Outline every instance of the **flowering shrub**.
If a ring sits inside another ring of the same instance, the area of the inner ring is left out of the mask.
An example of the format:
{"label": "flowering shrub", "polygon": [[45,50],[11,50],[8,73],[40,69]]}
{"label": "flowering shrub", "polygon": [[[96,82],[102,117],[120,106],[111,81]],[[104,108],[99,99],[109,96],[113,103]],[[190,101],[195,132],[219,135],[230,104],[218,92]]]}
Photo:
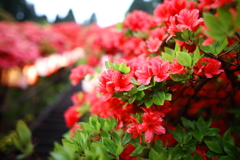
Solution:
{"label": "flowering shrub", "polygon": [[[71,129],[70,135],[63,140],[63,146],[55,143],[55,149],[51,154],[51,159],[58,159],[63,156],[67,159],[136,159],[141,160],[148,159],[152,160],[159,159],[167,160],[174,159],[194,160],[203,159],[221,160],[240,159],[239,126],[240,100],[239,102],[240,90],[239,56],[240,46],[240,2],[232,0],[195,1],[175,0],[167,0],[155,8],[153,16],[141,11],[135,11],[129,14],[123,22],[105,29],[93,28],[85,35],[90,35],[90,42],[85,49],[93,53],[95,59],[109,57],[103,64],[102,61],[81,65],[72,70],[70,77],[73,85],[86,78],[88,74],[93,74],[94,68],[97,73],[104,64],[106,68],[98,78],[99,82],[91,93],[86,90],[82,93],[75,93],[72,99],[75,105],[69,108],[65,114],[66,125]],[[79,128],[77,120],[90,111],[91,115],[88,122],[81,122]]]}

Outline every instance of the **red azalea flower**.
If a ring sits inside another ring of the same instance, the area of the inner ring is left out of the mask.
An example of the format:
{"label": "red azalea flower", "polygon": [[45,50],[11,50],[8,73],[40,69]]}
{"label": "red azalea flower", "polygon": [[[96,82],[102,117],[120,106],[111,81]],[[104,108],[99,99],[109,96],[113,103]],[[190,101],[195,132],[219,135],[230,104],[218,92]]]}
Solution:
{"label": "red azalea flower", "polygon": [[174,74],[182,74],[186,72],[185,68],[183,67],[185,66],[183,66],[177,62],[176,58],[174,58],[174,62],[170,64],[170,71],[173,71],[169,73]]}
{"label": "red azalea flower", "polygon": [[163,22],[167,22],[171,16],[173,16],[179,13],[179,11],[185,8],[186,8],[187,4],[187,2],[183,0],[167,0],[169,1],[164,1],[164,2],[158,5],[154,11],[154,15],[155,19],[158,24],[162,24]]}
{"label": "red azalea flower", "polygon": [[168,61],[165,61],[159,58],[160,57],[154,57],[156,58],[152,59],[151,63],[152,69],[154,76],[154,77],[157,82],[161,82],[165,80],[169,77],[168,71],[169,71],[170,66]]}
{"label": "red azalea flower", "polygon": [[134,10],[133,12],[129,14],[125,20],[124,19],[123,26],[124,28],[128,28],[134,31],[145,31],[150,29],[150,28],[155,26],[155,23],[152,17],[147,13],[143,11],[138,10]]}
{"label": "red azalea flower", "polygon": [[103,93],[103,101],[105,101],[111,98],[115,91],[128,91],[132,89],[134,85],[130,83],[131,78],[131,74],[123,74],[118,71],[119,70],[113,70],[112,68],[108,70],[104,72],[103,72],[99,79],[100,83],[100,87],[99,85],[98,90],[102,95]]}
{"label": "red azalea flower", "polygon": [[79,116],[78,118],[79,113],[80,112],[76,110],[81,106],[76,105],[74,106],[72,106],[67,109],[64,114],[64,117],[67,127],[71,128],[80,118]]}
{"label": "red azalea flower", "polygon": [[148,85],[149,84],[153,74],[151,67],[149,64],[144,64],[143,66],[138,68],[135,73],[136,76],[138,77],[137,80],[140,84],[143,84]]}
{"label": "red azalea flower", "polygon": [[86,65],[81,65],[77,67],[72,69],[71,72],[70,76],[69,77],[71,81],[72,85],[74,85],[74,86],[78,84],[84,77],[86,74],[93,74],[93,70],[90,66]]}
{"label": "red azalea flower", "polygon": [[166,130],[161,124],[163,120],[159,115],[158,112],[154,111],[156,112],[145,112],[142,117],[143,123],[138,126],[138,129],[142,131],[146,131],[145,134],[145,141],[148,143],[150,143],[152,140],[154,136],[154,133],[158,135],[161,134],[165,134],[166,132]]}
{"label": "red azalea flower", "polygon": [[196,31],[196,30],[201,23],[203,22],[203,18],[199,18],[199,10],[195,9],[192,10],[184,9],[180,11],[179,15],[176,15],[177,19],[179,23],[177,26],[184,30],[185,29],[187,29],[191,31]]}
{"label": "red azalea flower", "polygon": [[130,156],[130,154],[137,148],[135,147],[131,144],[129,144],[120,155],[120,158],[124,160],[136,160],[136,156]]}
{"label": "red azalea flower", "polygon": [[199,60],[195,66],[194,67],[194,73],[198,75],[204,75],[208,78],[212,78],[214,76],[212,75],[217,75],[221,73],[222,72],[224,72],[224,70],[220,69],[221,65],[221,62],[214,59],[212,59],[208,57],[206,57],[199,59]]}
{"label": "red azalea flower", "polygon": [[160,27],[162,28],[157,28],[153,30],[150,30],[150,37],[157,38],[161,41],[162,41],[166,38],[167,38],[168,35],[166,33],[166,28],[164,27]]}
{"label": "red azalea flower", "polygon": [[200,0],[199,7],[199,8],[208,10],[212,8],[214,8],[214,9],[222,6],[226,4],[232,3],[234,1],[232,0]]}
{"label": "red azalea flower", "polygon": [[132,124],[128,127],[127,132],[131,134],[132,134],[132,138],[136,138],[141,135],[141,132],[143,131],[139,130],[139,125],[140,125],[137,121],[133,116],[129,117],[131,118]]}
{"label": "red azalea flower", "polygon": [[147,47],[151,50],[150,51],[154,53],[155,52],[157,52],[162,43],[162,41],[161,41],[157,38],[150,37],[146,42],[147,43]]}

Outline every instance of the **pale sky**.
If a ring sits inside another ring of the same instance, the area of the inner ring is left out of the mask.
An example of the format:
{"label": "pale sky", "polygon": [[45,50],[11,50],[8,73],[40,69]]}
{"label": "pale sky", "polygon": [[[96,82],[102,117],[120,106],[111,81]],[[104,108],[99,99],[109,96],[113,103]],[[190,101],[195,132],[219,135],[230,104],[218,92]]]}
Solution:
{"label": "pale sky", "polygon": [[86,20],[89,19],[93,12],[94,14],[95,12],[97,19],[97,23],[98,23],[100,27],[106,27],[123,21],[126,12],[129,8],[133,1],[134,0],[26,0],[29,4],[34,4],[35,10],[37,15],[46,15],[48,19],[48,21],[53,22],[58,14],[61,17],[65,17],[71,7],[75,18],[78,23],[83,23],[85,19]]}

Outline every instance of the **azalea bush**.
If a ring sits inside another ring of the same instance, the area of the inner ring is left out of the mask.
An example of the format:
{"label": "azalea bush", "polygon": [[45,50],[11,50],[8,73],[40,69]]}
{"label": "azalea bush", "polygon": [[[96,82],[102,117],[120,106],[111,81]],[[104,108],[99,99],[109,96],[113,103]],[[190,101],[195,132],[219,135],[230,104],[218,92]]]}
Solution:
{"label": "azalea bush", "polygon": [[[85,45],[86,59],[79,61],[79,66],[73,69],[69,77],[74,86],[82,81],[83,91],[73,94],[72,99],[74,105],[69,107],[64,116],[66,124],[71,129],[64,137],[62,145],[56,143],[50,159],[136,159],[141,160],[148,159],[153,160],[158,159],[169,160],[173,159],[196,160],[204,159],[221,160],[240,159],[240,130],[239,125],[240,115],[240,61],[239,57],[240,51],[240,2],[233,0],[215,0],[211,1],[203,0],[197,1],[175,0],[168,0],[158,5],[155,9],[153,15],[137,10],[127,15],[123,22],[107,28],[101,29],[95,26],[83,32],[87,37]],[[90,119],[85,122],[78,122],[84,116],[86,120],[86,114]]]}

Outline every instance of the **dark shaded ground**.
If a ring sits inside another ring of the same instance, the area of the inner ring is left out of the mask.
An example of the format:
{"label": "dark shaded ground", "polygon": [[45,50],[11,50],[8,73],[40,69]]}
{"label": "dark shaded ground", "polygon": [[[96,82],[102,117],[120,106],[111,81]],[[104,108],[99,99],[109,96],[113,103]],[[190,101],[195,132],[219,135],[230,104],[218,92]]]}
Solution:
{"label": "dark shaded ground", "polygon": [[[74,92],[77,92],[81,90],[81,83],[78,84],[80,85],[75,86],[71,86],[67,91],[59,95],[57,101],[53,104],[47,107],[46,109],[33,125],[32,124],[31,128],[33,131],[33,143],[36,144],[35,151],[38,156],[43,160],[48,159],[49,155],[49,154],[53,149],[54,142],[56,142],[61,143],[62,135],[68,131],[68,129],[65,124],[63,115],[66,109],[73,104],[71,100],[71,96],[72,96]],[[30,159],[37,159],[37,157],[33,157]]]}

